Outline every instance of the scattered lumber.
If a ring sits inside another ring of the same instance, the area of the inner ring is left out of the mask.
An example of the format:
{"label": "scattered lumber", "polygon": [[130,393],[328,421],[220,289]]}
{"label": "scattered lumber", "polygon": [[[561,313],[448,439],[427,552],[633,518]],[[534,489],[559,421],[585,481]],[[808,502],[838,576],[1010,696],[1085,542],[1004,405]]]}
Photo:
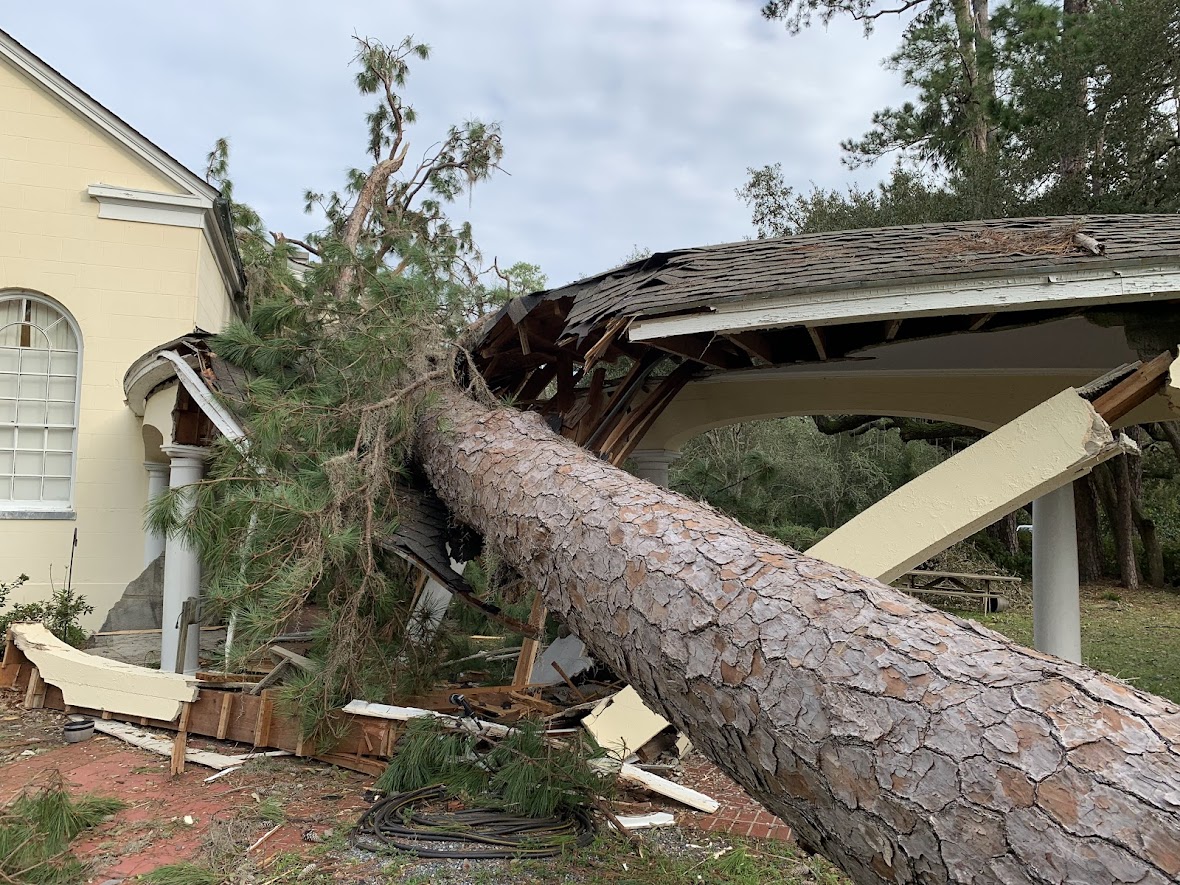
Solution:
{"label": "scattered lumber", "polygon": [[[157,737],[141,729],[123,722],[103,720],[95,720],[95,730],[132,745],[172,759],[175,741]],[[183,760],[217,770],[222,770],[241,765],[243,759],[239,756],[232,756],[209,751],[202,751],[185,748]]]}
{"label": "scattered lumber", "polygon": [[[459,717],[420,708],[381,704],[357,700],[353,700],[343,708],[343,712],[404,722],[422,718],[436,719],[446,728],[469,731],[487,737],[504,737],[511,731],[510,727],[469,717]],[[710,797],[630,764],[607,759],[592,760],[591,766],[602,772],[616,775],[624,782],[635,784],[699,810],[711,813],[719,809],[719,803]]]}

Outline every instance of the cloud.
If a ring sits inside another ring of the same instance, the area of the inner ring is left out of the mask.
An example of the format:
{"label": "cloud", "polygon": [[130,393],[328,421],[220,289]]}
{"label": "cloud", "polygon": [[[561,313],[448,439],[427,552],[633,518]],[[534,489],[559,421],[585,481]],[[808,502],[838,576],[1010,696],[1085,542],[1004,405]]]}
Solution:
{"label": "cloud", "polygon": [[390,3],[206,0],[198,17],[179,14],[177,5],[106,0],[101,4],[78,2],[18,6],[6,12],[6,30],[198,172],[215,137],[229,136],[237,194],[260,210],[272,228],[299,235],[317,223],[302,213],[302,192],[338,187],[347,168],[363,164],[364,113],[369,104],[352,85],[353,33],[395,41],[408,32],[433,45],[432,59],[414,66],[408,92],[420,115],[415,149],[425,150],[452,124],[473,116],[500,121],[505,135],[505,172],[455,207],[455,216],[470,219],[486,255],[539,263],[555,284],[616,265],[636,246],[661,249],[732,240],[750,234],[748,211],[734,195],[750,166],[782,161],[788,182],[839,187],[855,177],[840,165],[838,141],[865,131],[872,111],[902,98],[897,79],[879,64],[898,42],[897,24],[885,23],[869,41],[851,21],[793,36],[757,15],[758,3],[727,0],[607,0],[551,3],[459,0]]}

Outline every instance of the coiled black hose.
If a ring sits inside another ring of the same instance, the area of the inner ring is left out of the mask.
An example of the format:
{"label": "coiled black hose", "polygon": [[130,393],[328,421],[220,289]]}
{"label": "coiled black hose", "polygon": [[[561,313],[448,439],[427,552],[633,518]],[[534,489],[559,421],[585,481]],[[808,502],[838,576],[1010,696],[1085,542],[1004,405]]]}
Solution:
{"label": "coiled black hose", "polygon": [[[448,792],[444,786],[436,785],[403,793],[378,801],[363,814],[352,831],[352,842],[357,847],[373,851],[394,850],[428,858],[480,859],[521,857],[540,858],[556,856],[571,847],[588,845],[594,838],[592,821],[584,812],[576,812],[570,817],[529,818],[481,809],[472,809],[446,813],[428,814],[412,810],[415,805],[446,799]],[[472,844],[474,848],[428,847],[430,842]]]}

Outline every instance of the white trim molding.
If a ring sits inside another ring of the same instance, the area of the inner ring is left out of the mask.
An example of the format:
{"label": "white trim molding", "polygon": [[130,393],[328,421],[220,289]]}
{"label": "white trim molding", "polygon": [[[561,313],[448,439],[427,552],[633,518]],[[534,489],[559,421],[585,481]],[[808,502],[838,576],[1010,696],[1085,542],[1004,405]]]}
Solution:
{"label": "white trim molding", "polygon": [[687,334],[765,329],[797,325],[817,326],[938,315],[968,314],[1180,299],[1180,264],[1068,271],[1055,274],[967,280],[826,291],[729,302],[709,306],[705,312],[635,320],[628,329],[629,340],[642,341]]}
{"label": "white trim molding", "polygon": [[194,228],[205,228],[205,216],[213,205],[213,201],[196,195],[171,194],[127,188],[97,183],[89,186],[86,193],[99,202],[99,218]]}

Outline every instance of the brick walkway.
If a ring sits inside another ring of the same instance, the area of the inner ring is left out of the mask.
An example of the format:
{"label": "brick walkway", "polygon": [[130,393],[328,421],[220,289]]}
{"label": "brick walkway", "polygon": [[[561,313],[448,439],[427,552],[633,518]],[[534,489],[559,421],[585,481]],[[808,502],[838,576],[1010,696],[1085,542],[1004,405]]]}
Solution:
{"label": "brick walkway", "polygon": [[721,804],[719,810],[712,814],[677,810],[678,823],[696,827],[703,831],[790,841],[793,834],[790,826],[763,808],[738,785],[695,750],[683,760],[684,775],[680,780],[683,784],[711,796]]}

